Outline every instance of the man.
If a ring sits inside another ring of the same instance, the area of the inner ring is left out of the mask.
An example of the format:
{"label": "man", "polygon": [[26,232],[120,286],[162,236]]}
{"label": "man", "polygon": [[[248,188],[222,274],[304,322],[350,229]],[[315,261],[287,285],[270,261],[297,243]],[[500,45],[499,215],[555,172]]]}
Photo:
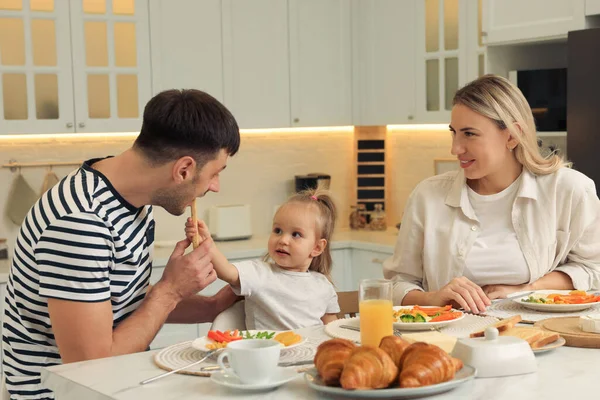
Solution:
{"label": "man", "polygon": [[197,196],[219,191],[219,174],[226,166],[227,159],[238,151],[240,142],[239,129],[233,116],[222,104],[208,94],[195,90],[169,90],[156,95],[145,107],[141,132],[130,149],[115,157],[88,161],[41,197],[26,217],[17,238],[6,295],[3,336],[3,368],[7,387],[13,399],[53,399],[53,392],[40,386],[40,368],[52,365],[145,351],[164,322],[195,323],[212,321],[218,313],[232,304],[237,298],[228,287],[211,298],[194,295],[216,279],[209,254],[210,240],[184,256],[184,251],[191,243],[186,239],[177,244],[159,281],[150,291],[148,284],[151,271],[154,225],[152,205],[160,206],[173,215],[181,215]]}

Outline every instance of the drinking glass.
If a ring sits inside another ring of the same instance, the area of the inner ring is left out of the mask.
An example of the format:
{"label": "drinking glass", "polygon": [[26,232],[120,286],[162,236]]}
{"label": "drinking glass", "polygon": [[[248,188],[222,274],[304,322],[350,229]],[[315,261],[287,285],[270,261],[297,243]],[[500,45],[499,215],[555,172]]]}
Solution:
{"label": "drinking glass", "polygon": [[393,313],[392,292],[393,286],[392,281],[381,279],[366,279],[360,281],[359,288],[359,311],[361,342],[362,345],[368,345],[378,347],[382,338],[393,334]]}

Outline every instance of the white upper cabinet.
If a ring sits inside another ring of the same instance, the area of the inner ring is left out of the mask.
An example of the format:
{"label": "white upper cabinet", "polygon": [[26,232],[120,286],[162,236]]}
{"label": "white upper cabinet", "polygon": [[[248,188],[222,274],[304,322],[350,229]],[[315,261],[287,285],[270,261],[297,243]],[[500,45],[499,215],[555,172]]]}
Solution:
{"label": "white upper cabinet", "polygon": [[77,132],[139,131],[141,124],[144,106],[151,96],[150,53],[149,45],[148,4],[147,0],[71,0],[71,33],[73,48],[74,94]]}
{"label": "white upper cabinet", "polygon": [[600,13],[600,0],[586,0],[585,3],[585,15],[588,16],[599,15]]}
{"label": "white upper cabinet", "polygon": [[475,36],[473,32],[468,32],[468,2],[464,0],[426,0],[417,2],[417,8],[416,73],[417,91],[416,98],[417,122],[422,123],[449,123],[453,97],[456,91],[467,82],[467,74],[469,47],[469,38]]}
{"label": "white upper cabinet", "polygon": [[415,114],[415,63],[414,59],[415,47],[415,1],[381,0],[354,0],[352,4],[353,46],[353,113],[355,125],[379,125],[409,123],[413,121]]}
{"label": "white upper cabinet", "polygon": [[483,30],[485,34],[486,44],[502,44],[514,42],[527,42],[566,37],[570,30],[585,29],[585,0],[483,0]]}
{"label": "white upper cabinet", "polygon": [[223,38],[224,103],[232,112],[241,128],[264,128],[289,127],[291,122],[290,113],[290,78],[288,24],[288,0],[255,0],[249,1],[223,0],[222,6],[223,26]]}
{"label": "white upper cabinet", "polygon": [[69,5],[68,1],[16,0],[2,0],[0,4],[0,93],[0,133],[6,134],[68,132],[74,132],[73,90],[69,20]]}
{"label": "white upper cabinet", "polygon": [[144,106],[151,94],[150,63],[147,0],[2,0],[0,4],[0,72],[2,76],[2,121],[0,133],[45,133],[139,131]]}
{"label": "white upper cabinet", "polygon": [[346,0],[289,0],[290,79],[291,95],[291,115],[293,127],[308,126],[333,126],[352,125],[352,98],[351,85],[352,81],[351,28],[350,3]]}
{"label": "white upper cabinet", "polygon": [[154,94],[167,89],[198,89],[206,92],[223,102],[223,82],[221,0],[178,0],[174,1],[158,0],[150,0],[150,17],[152,52],[152,85]]}

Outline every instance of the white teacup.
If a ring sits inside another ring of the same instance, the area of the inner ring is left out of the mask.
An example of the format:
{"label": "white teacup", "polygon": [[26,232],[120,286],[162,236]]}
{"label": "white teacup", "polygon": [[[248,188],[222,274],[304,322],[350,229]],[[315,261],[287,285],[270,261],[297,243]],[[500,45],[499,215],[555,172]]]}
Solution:
{"label": "white teacup", "polygon": [[[280,343],[274,340],[256,339],[245,339],[228,343],[226,348],[219,356],[217,360],[218,365],[226,372],[237,376],[242,383],[253,384],[264,383],[269,382],[275,374],[277,370],[281,347]],[[223,360],[227,357],[231,368],[225,367]]]}

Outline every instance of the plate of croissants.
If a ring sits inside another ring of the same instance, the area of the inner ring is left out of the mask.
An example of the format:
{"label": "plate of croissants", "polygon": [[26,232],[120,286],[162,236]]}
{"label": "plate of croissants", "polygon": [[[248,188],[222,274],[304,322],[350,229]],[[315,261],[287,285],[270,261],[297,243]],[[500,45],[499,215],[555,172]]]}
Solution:
{"label": "plate of croissants", "polygon": [[463,364],[461,360],[454,358],[437,346],[422,342],[410,343],[399,336],[385,336],[381,341],[379,347],[369,346],[359,346],[348,340],[336,338],[325,341],[319,345],[314,359],[315,367],[305,372],[305,380],[310,387],[320,392],[341,396],[371,398],[400,398],[431,395],[447,391],[475,377],[477,371],[472,367]]}

